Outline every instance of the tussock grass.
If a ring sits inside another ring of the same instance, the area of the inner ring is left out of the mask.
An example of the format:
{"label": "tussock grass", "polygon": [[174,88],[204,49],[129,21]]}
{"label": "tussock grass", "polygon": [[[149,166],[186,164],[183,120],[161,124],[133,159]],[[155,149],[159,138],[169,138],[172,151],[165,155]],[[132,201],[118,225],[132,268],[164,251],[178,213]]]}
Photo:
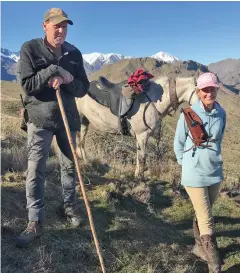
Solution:
{"label": "tussock grass", "polygon": [[[107,271],[113,273],[208,273],[206,264],[195,258],[191,253],[191,249],[194,243],[192,229],[193,208],[186,193],[180,185],[180,175],[181,171],[175,160],[172,148],[173,135],[166,125],[163,129],[162,137],[158,148],[155,140],[151,139],[149,143],[146,175],[149,179],[141,182],[134,178],[135,160],[135,142],[132,138],[115,136],[103,135],[90,131],[86,141],[87,154],[90,160],[86,165],[80,162],[83,177]],[[43,236],[27,249],[19,249],[15,247],[15,240],[19,233],[27,226],[27,215],[25,195],[25,176],[27,152],[26,147],[26,134],[19,129],[19,120],[15,114],[15,109],[17,96],[11,88],[12,85],[5,84],[3,94],[6,101],[12,96],[15,102],[3,108],[2,119],[2,140],[1,161],[2,181],[1,185],[2,207],[1,229],[2,237],[2,273],[28,273],[32,272],[53,273],[90,273],[101,272],[89,225],[84,203],[77,184],[77,208],[83,217],[83,225],[77,229],[70,227],[61,214],[59,207],[62,201],[59,164],[55,156],[51,152],[47,165],[45,188],[45,207],[46,211],[45,232]],[[240,271],[240,228],[239,207],[230,195],[225,194],[219,197],[213,209],[215,217],[217,238],[221,253],[224,260],[223,272],[236,273]],[[223,190],[237,194],[239,189],[239,173],[237,157],[239,150],[231,141],[232,134],[239,132],[236,127],[230,128],[232,133],[227,132],[227,139],[223,146],[223,151],[226,161],[225,172],[230,172],[223,186]],[[167,117],[165,122],[174,127],[177,119]],[[11,116],[11,106],[14,112]]]}

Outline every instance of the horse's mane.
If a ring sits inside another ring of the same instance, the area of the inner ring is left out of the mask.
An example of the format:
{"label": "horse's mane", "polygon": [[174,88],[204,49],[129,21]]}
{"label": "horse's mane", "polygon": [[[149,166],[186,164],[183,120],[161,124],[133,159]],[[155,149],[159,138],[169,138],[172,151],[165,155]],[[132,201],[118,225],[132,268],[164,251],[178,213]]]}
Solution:
{"label": "horse's mane", "polygon": [[[169,79],[173,77],[170,76],[159,76],[154,79],[152,80],[156,83],[159,84],[168,83]],[[177,76],[175,79],[178,81],[183,82],[192,81],[196,81],[195,77],[193,76],[184,77],[182,76]]]}

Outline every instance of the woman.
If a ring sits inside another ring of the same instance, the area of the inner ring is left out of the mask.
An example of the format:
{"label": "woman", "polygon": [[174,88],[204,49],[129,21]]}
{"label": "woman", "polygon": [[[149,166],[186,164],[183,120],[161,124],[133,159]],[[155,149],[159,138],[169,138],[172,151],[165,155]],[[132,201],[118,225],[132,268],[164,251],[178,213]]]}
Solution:
{"label": "woman", "polygon": [[216,76],[212,73],[203,73],[197,80],[197,87],[196,92],[200,100],[190,107],[202,120],[204,129],[207,134],[207,141],[200,146],[194,145],[193,138],[189,129],[183,113],[180,116],[177,126],[174,142],[174,149],[178,163],[182,166],[182,175],[181,182],[189,196],[193,205],[196,215],[193,221],[193,226],[195,241],[195,245],[193,251],[195,255],[207,261],[210,273],[217,273],[221,272],[221,265],[217,248],[217,244],[214,234],[214,225],[212,213],[212,206],[217,197],[220,188],[220,184],[223,179],[223,174],[221,150],[221,145],[224,133],[226,121],[226,114],[223,108],[215,100],[220,86]]}

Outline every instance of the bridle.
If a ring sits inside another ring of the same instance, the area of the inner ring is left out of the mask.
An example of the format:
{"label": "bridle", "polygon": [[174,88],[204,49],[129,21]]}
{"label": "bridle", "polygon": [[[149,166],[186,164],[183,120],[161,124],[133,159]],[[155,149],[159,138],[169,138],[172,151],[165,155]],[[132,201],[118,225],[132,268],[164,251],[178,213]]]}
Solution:
{"label": "bridle", "polygon": [[196,90],[195,87],[191,94],[189,98],[188,103],[191,107],[192,104],[191,103],[191,100]]}
{"label": "bridle", "polygon": [[[176,87],[176,79],[175,77],[171,77],[169,80],[169,92],[170,104],[170,108],[172,108],[170,112],[175,112],[172,114],[168,113],[168,115],[173,116],[180,104],[180,103],[177,96]],[[154,107],[158,114],[161,119],[163,118],[163,113],[162,113],[158,110],[153,102],[152,102],[147,93],[144,93],[148,100],[152,105]],[[195,92],[195,87],[189,98],[188,102],[190,106],[192,105],[191,102],[193,96]],[[151,129],[147,124],[145,118],[145,114],[147,107],[144,109],[143,118],[145,126]]]}
{"label": "bridle", "polygon": [[[170,102],[170,106],[174,112],[175,113],[180,104],[180,103],[177,96],[176,87],[176,78],[170,78],[169,83],[169,92]],[[194,89],[191,94],[188,101],[187,101],[190,106],[192,105],[191,102],[191,101],[196,89],[194,87]]]}

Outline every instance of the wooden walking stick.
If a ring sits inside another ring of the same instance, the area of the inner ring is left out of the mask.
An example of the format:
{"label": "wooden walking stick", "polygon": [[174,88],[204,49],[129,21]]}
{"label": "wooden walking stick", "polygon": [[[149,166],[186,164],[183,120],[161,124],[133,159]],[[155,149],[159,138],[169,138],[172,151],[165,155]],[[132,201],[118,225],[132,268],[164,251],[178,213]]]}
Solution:
{"label": "wooden walking stick", "polygon": [[68,122],[64,108],[62,100],[60,90],[60,86],[56,91],[57,98],[60,109],[64,124],[67,134],[68,139],[73,155],[76,168],[80,184],[81,190],[86,207],[91,229],[95,244],[101,267],[103,273],[106,273],[104,264],[101,252],[98,241],[94,223],[91,211],[88,200],[86,194],[84,184],[82,180],[82,178],[78,161],[77,155],[74,147],[72,138]]}

